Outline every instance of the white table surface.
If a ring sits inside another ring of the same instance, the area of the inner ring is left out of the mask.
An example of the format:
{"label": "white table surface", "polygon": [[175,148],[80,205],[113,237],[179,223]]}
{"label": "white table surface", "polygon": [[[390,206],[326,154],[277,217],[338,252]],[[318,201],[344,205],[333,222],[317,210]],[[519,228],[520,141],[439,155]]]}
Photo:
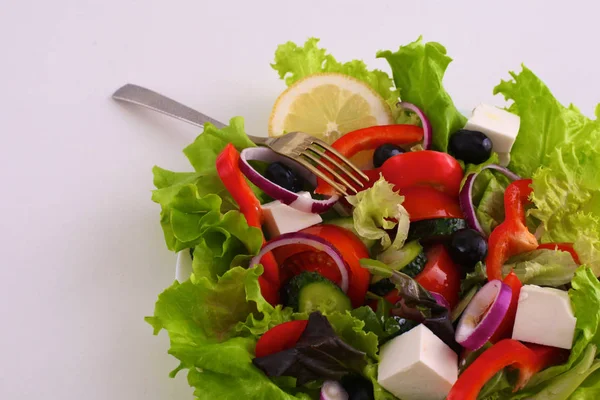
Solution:
{"label": "white table surface", "polygon": [[175,256],[166,250],[158,221],[159,208],[149,200],[152,187],[151,167],[156,164],[173,169],[189,169],[181,150],[198,132],[193,127],[111,101],[109,96],[120,84],[131,82],[149,86],[225,122],[233,115],[245,115],[250,132],[264,132],[271,106],[284,85],[269,66],[277,44],[290,40],[301,42],[313,34],[340,60],[363,58],[372,66],[386,68],[384,61],[373,59],[377,49],[393,49],[418,37],[442,42],[456,61],[451,66],[445,83],[457,104],[468,109],[480,101],[501,103],[490,94],[495,84],[523,62],[543,77],[561,99],[573,102],[589,115],[600,98],[598,1],[496,1],[494,6],[482,1],[230,1],[86,0],[18,1],[0,0],[0,169],[1,173],[0,206],[0,400],[32,399],[192,399],[183,374],[173,381],[166,375],[177,363],[167,353],[167,335],[155,337],[142,318],[152,312],[156,295],[173,281]]}

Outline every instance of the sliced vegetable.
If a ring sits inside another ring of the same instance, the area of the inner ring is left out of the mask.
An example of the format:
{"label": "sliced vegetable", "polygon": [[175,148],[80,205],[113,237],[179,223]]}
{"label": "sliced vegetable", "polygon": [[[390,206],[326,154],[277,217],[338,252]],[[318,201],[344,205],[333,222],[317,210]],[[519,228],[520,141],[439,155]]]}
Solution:
{"label": "sliced vegetable", "polygon": [[324,382],[321,388],[320,396],[320,400],[348,400],[349,398],[348,394],[339,382],[329,380]]}
{"label": "sliced vegetable", "polygon": [[511,287],[498,280],[492,280],[482,287],[473,298],[465,310],[458,324],[456,332],[456,341],[468,350],[476,350],[483,346],[490,338],[496,330],[504,318],[508,310],[511,299]]}
{"label": "sliced vegetable", "polygon": [[264,255],[279,247],[291,245],[296,245],[300,244],[310,246],[319,251],[325,252],[334,262],[340,273],[341,278],[339,286],[346,293],[348,290],[349,275],[347,267],[340,252],[329,242],[317,236],[300,232],[295,232],[281,235],[265,244],[257,256],[252,258],[249,265],[253,267],[263,262],[262,259]]}
{"label": "sliced vegetable", "polygon": [[477,172],[469,174],[466,179],[459,194],[460,206],[470,228],[474,229],[485,235],[485,232],[478,220],[476,210],[473,204],[473,189],[476,179],[481,172],[488,169],[498,171],[507,177],[512,180],[520,180],[521,178],[506,168],[496,164],[488,164],[481,168]]}
{"label": "sliced vegetable", "polygon": [[453,323],[457,321],[463,313],[477,292],[479,288],[475,286],[466,292],[466,293],[460,300],[456,307],[452,311],[451,315],[451,319]]}
{"label": "sliced vegetable", "polygon": [[301,313],[311,313],[315,311],[320,311],[325,313],[350,311],[352,307],[349,299],[336,284],[315,272],[304,272],[292,278],[284,287],[282,298],[284,304]]}
{"label": "sliced vegetable", "polygon": [[409,214],[411,223],[413,222],[430,219],[443,218],[456,218],[460,219],[464,218],[460,205],[457,199],[431,187],[420,186],[406,188],[402,190],[401,194],[404,198],[403,205]]}
{"label": "sliced vegetable", "polygon": [[[216,160],[216,169],[219,176],[224,185],[240,208],[240,212],[244,215],[249,225],[260,229],[262,222],[262,211],[260,202],[256,197],[239,169],[240,154],[230,142],[218,156]],[[279,286],[279,268],[272,254],[266,251],[260,259],[264,269],[264,274],[259,279],[259,283],[264,296],[271,305],[276,305],[278,302],[278,296],[276,290],[273,290],[272,285]]]}
{"label": "sliced vegetable", "polygon": [[516,275],[511,272],[504,278],[503,283],[511,288],[511,297],[509,307],[504,317],[496,330],[490,339],[490,342],[495,343],[503,339],[511,337],[518,305],[518,302],[522,284]]}
{"label": "sliced vegetable", "polygon": [[307,320],[297,320],[295,321],[289,321],[271,328],[264,334],[260,337],[256,344],[255,353],[256,357],[263,357],[285,350],[289,349],[294,347],[307,326],[308,322]]}
{"label": "sliced vegetable", "polygon": [[460,273],[459,269],[452,261],[445,247],[441,244],[432,246],[426,251],[427,262],[423,271],[415,277],[415,280],[427,290],[441,294],[448,302],[452,308],[458,303],[458,297],[460,286]]}
{"label": "sliced vegetable", "polygon": [[315,312],[309,315],[308,323],[294,347],[263,357],[253,358],[252,363],[263,371],[268,377],[288,376],[295,377],[299,386],[314,380],[339,380],[348,373],[360,373],[366,365],[366,353],[357,350],[344,342],[336,334],[328,320],[320,312]]}
{"label": "sliced vegetable", "polygon": [[538,246],[538,249],[547,249],[566,252],[570,253],[574,261],[579,265],[582,265],[578,255],[573,246],[573,243],[543,243]]}
{"label": "sliced vegetable", "polygon": [[411,223],[408,235],[408,240],[419,239],[423,241],[434,241],[448,239],[456,232],[467,227],[466,221],[464,219],[454,218],[439,218],[435,219],[423,220]]}
{"label": "sliced vegetable", "polygon": [[[399,124],[391,125],[375,126],[354,131],[346,134],[335,141],[331,146],[346,158],[350,158],[360,152],[368,150],[374,150],[380,146],[386,144],[401,146],[420,142],[423,138],[423,129],[414,125],[408,125]],[[327,195],[333,195],[334,191],[332,187],[319,178],[316,193]],[[371,179],[371,175],[379,177],[379,170],[372,170],[373,174],[366,170],[365,173],[370,176],[369,182],[375,182],[376,180]]]}
{"label": "sliced vegetable", "polygon": [[[368,271],[360,266],[360,259],[370,257],[367,249],[357,236],[350,231],[341,227],[329,224],[322,224],[306,228],[299,232],[320,237],[332,245],[339,251],[349,270],[349,285],[347,293],[351,300],[354,308],[363,305],[371,277]],[[294,274],[306,270],[320,272],[324,276],[335,281],[341,280],[341,276],[335,262],[328,255],[318,251],[312,246],[298,244],[280,247],[272,251],[282,266],[282,282],[290,278]],[[309,251],[317,254],[316,259],[327,259],[325,263],[317,265],[311,262],[312,257],[295,256]],[[292,274],[284,267],[293,266]]]}
{"label": "sliced vegetable", "polygon": [[462,168],[456,159],[446,153],[428,150],[423,151],[409,152],[395,156],[387,160],[381,168],[381,172],[386,181],[394,185],[394,190],[401,190],[414,186],[426,186],[435,188],[451,196],[458,196],[460,187],[463,176],[463,172]]}
{"label": "sliced vegetable", "polygon": [[538,245],[537,238],[527,229],[525,218],[525,206],[529,201],[529,197],[532,191],[530,185],[532,180],[517,180],[510,184],[506,190],[504,198],[505,214],[505,220],[498,226],[494,230],[490,236],[488,243],[488,255],[486,259],[486,263],[488,279],[502,279],[502,267],[510,257],[518,254],[536,249]]}
{"label": "sliced vegetable", "polygon": [[426,150],[430,150],[432,145],[432,129],[431,124],[429,120],[421,109],[414,104],[407,102],[399,102],[398,105],[400,108],[414,112],[418,116],[421,121],[423,128],[423,140],[422,147]]}
{"label": "sliced vegetable", "polygon": [[461,374],[449,393],[445,400],[476,400],[479,393],[483,387],[495,374],[508,366],[518,369],[519,377],[515,388],[515,392],[524,387],[532,376],[539,371],[562,360],[562,352],[536,352],[516,340],[506,339],[497,343],[482,354]]}
{"label": "sliced vegetable", "polygon": [[295,192],[289,190],[271,181],[253,168],[248,161],[261,161],[271,163],[280,163],[288,167],[309,183],[316,184],[316,177],[309,171],[291,159],[281,155],[266,147],[253,147],[244,149],[239,160],[239,168],[248,180],[263,190],[266,194],[275,199],[300,211],[311,213],[323,213],[329,209],[338,201],[339,197],[335,193],[328,200],[317,200],[302,196]]}

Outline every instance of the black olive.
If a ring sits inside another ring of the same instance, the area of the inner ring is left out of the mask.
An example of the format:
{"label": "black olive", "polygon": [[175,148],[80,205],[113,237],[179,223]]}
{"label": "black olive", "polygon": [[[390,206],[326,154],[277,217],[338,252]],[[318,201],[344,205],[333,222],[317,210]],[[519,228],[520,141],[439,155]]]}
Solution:
{"label": "black olive", "polygon": [[453,155],[454,157],[467,163],[476,164],[480,164],[487,160],[491,156],[493,143],[483,132],[462,129],[451,135],[449,142],[449,153]]}
{"label": "black olive", "polygon": [[374,391],[373,386],[371,382],[365,378],[359,375],[350,374],[343,377],[341,381],[342,386],[348,394],[348,400],[374,400]]}
{"label": "black olive", "polygon": [[293,172],[290,168],[283,164],[278,162],[275,162],[270,164],[267,168],[265,173],[265,177],[272,182],[288,190],[296,193],[302,190],[303,186],[302,180]]}
{"label": "black olive", "polygon": [[398,154],[404,153],[405,151],[404,149],[398,146],[391,144],[383,144],[376,149],[373,156],[373,165],[377,168],[381,167],[386,160]]}
{"label": "black olive", "polygon": [[469,272],[473,271],[476,264],[481,261],[484,261],[488,251],[488,245],[486,239],[478,232],[472,229],[463,229],[455,232],[451,237],[448,250],[452,260],[462,268],[464,272]]}

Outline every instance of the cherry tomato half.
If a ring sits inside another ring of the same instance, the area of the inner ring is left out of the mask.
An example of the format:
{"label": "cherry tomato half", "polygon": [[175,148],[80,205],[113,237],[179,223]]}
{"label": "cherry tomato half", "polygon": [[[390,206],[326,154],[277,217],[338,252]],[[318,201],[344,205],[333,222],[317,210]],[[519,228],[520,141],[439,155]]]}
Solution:
{"label": "cherry tomato half", "polygon": [[[335,225],[323,224],[309,227],[300,231],[321,237],[333,245],[341,254],[349,269],[349,286],[347,294],[354,308],[364,304],[364,298],[368,289],[370,278],[370,273],[360,266],[360,259],[369,257],[368,250],[356,235],[350,231]],[[290,245],[273,250],[273,252],[280,265],[288,266],[291,270],[281,270],[282,277],[288,279],[296,273],[306,270],[319,272],[328,278],[340,279],[335,265],[331,263],[331,271],[323,272],[327,265],[322,265],[317,268],[313,262],[314,258],[309,257],[305,254],[299,255],[300,253],[311,252],[319,253],[309,246],[301,245]]]}
{"label": "cherry tomato half", "polygon": [[400,190],[400,194],[405,198],[402,204],[409,213],[411,222],[428,219],[441,218],[464,218],[462,211],[457,198],[452,197],[433,188],[416,186]]}
{"label": "cherry tomato half", "polygon": [[440,152],[427,150],[399,154],[390,158],[384,163],[380,169],[385,179],[394,185],[394,189],[402,191],[404,189],[415,186],[425,186],[432,187],[454,197],[458,196],[461,182],[463,177],[463,170],[457,160],[448,154]]}
{"label": "cherry tomato half", "polygon": [[256,345],[255,352],[256,357],[263,357],[288,349],[293,348],[306,328],[308,321],[306,320],[297,320],[295,321],[290,321],[276,326],[267,331],[264,335],[260,337]]}
{"label": "cherry tomato half", "polygon": [[[435,292],[441,294],[448,302],[453,309],[459,301],[460,279],[459,269],[452,261],[444,245],[439,244],[431,247],[426,251],[427,258],[427,262],[423,271],[416,276],[415,280],[430,292]],[[396,304],[401,298],[398,293],[398,289],[394,289],[383,297],[392,304]]]}

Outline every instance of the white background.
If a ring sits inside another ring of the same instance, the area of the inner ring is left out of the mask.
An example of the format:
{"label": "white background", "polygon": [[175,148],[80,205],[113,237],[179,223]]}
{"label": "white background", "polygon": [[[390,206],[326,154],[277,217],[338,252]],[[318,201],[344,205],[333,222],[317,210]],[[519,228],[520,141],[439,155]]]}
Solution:
{"label": "white background", "polygon": [[0,0],[0,349],[0,399],[192,399],[183,375],[172,381],[166,375],[177,364],[167,353],[167,336],[154,337],[142,318],[152,312],[156,295],[173,281],[175,257],[165,249],[158,221],[159,208],[149,200],[152,187],[151,167],[155,164],[172,169],[189,169],[181,151],[198,130],[158,115],[112,102],[108,96],[123,83],[132,82],[153,88],[221,120],[237,115],[245,115],[250,133],[264,133],[271,106],[284,86],[270,66],[277,44],[290,40],[301,42],[313,35],[341,61],[362,57],[373,67],[386,68],[384,61],[373,59],[377,49],[394,49],[419,37],[442,42],[455,60],[448,71],[446,86],[459,106],[467,109],[482,101],[502,103],[491,95],[492,87],[523,62],[540,75],[564,102],[572,101],[589,115],[600,98],[599,5],[597,1],[450,1],[227,1],[37,0]]}

